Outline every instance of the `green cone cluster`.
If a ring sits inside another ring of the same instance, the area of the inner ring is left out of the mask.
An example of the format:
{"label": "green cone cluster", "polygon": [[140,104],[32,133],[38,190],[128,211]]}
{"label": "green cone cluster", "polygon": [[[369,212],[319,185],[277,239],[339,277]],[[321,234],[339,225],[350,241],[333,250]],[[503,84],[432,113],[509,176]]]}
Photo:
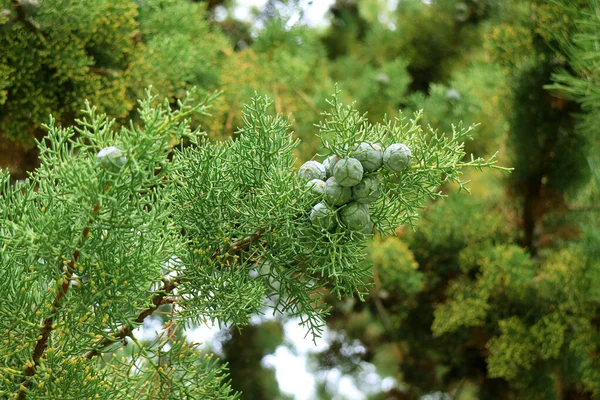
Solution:
{"label": "green cone cluster", "polygon": [[303,180],[309,180],[306,185],[316,194],[322,197],[322,201],[316,204],[311,211],[310,216],[311,223],[315,226],[327,230],[335,228],[339,223],[347,230],[369,234],[373,234],[373,225],[368,205],[375,202],[382,194],[381,183],[376,173],[382,166],[391,172],[401,172],[410,166],[412,152],[405,144],[392,144],[384,151],[381,145],[363,142],[354,146],[348,157],[343,158],[335,154],[329,156],[321,163],[314,161],[308,161],[299,168],[299,177]]}

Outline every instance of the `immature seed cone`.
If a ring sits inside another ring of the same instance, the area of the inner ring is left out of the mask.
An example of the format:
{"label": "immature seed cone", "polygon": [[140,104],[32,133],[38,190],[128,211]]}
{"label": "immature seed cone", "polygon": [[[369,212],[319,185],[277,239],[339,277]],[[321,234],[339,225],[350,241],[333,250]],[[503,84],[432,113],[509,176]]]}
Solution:
{"label": "immature seed cone", "polygon": [[377,177],[373,176],[367,176],[357,185],[352,187],[352,196],[354,200],[360,203],[369,204],[374,202],[382,195],[381,187],[380,183]]}
{"label": "immature seed cone", "polygon": [[311,211],[310,215],[310,219],[313,226],[319,227],[327,230],[331,229],[336,226],[335,210],[329,207],[326,203],[322,202],[315,205]]}
{"label": "immature seed cone", "polygon": [[325,189],[325,183],[323,180],[317,179],[313,179],[308,182],[307,182],[306,186],[310,188],[314,193],[319,194],[323,194]]}
{"label": "immature seed cone", "polygon": [[318,179],[323,180],[326,176],[325,169],[322,164],[316,161],[306,161],[299,169],[298,174],[300,179],[307,180]]}
{"label": "immature seed cone", "polygon": [[325,182],[324,195],[325,200],[330,204],[340,206],[350,201],[352,196],[351,188],[342,186],[337,183],[335,177],[331,177]]}
{"label": "immature seed cone", "polygon": [[383,160],[383,150],[381,146],[377,143],[373,144],[365,142],[361,142],[351,153],[351,156],[356,159],[360,161],[362,166],[365,172],[374,172],[382,166]]}
{"label": "immature seed cone", "polygon": [[345,158],[338,161],[334,168],[334,176],[338,184],[342,186],[350,187],[355,185],[359,183],[362,179],[364,170],[361,164],[357,159],[353,158]]}
{"label": "immature seed cone", "polygon": [[337,163],[341,158],[334,154],[329,156],[323,161],[323,166],[325,167],[327,179],[328,178],[333,176],[333,169]]}
{"label": "immature seed cone", "polygon": [[346,228],[352,231],[364,232],[371,223],[370,216],[365,205],[357,202],[351,202],[340,211],[340,217],[342,222]]}
{"label": "immature seed cone", "polygon": [[96,157],[102,167],[108,170],[115,172],[119,170],[126,163],[127,159],[126,157],[122,155],[122,151],[118,148],[114,146],[110,146],[103,149],[98,152]]}
{"label": "immature seed cone", "polygon": [[411,163],[412,152],[406,145],[402,144],[391,144],[385,151],[383,155],[383,163],[385,168],[392,172],[401,172],[410,167]]}

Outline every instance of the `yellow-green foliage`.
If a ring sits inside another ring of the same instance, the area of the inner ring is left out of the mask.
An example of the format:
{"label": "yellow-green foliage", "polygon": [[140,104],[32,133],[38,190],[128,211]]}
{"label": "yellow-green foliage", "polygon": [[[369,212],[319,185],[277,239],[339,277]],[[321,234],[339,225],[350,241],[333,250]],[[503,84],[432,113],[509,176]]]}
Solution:
{"label": "yellow-green foliage", "polygon": [[[506,301],[522,302],[527,295],[528,287],[532,285],[535,274],[535,265],[524,250],[516,245],[496,246],[487,249],[478,245],[476,249],[466,249],[480,253],[477,262],[478,270],[476,279],[472,281],[464,276],[450,283],[447,293],[448,300],[436,308],[432,328],[434,335],[439,335],[454,331],[460,328],[474,326],[484,326],[490,309],[494,307],[494,302],[499,300]],[[470,253],[467,258],[474,257]]]}
{"label": "yellow-green foliage", "polygon": [[195,86],[208,92],[218,87],[220,80],[220,66],[227,54],[231,52],[230,46],[223,35],[210,29],[206,16],[205,5],[201,4],[175,0],[149,0],[140,3],[139,14],[139,28],[144,41],[144,50],[136,64],[133,78],[132,87],[138,97],[143,96],[143,91],[148,85],[152,85],[157,93],[170,99],[183,98],[186,91]]}
{"label": "yellow-green foliage", "polygon": [[481,253],[482,257],[478,262],[479,269],[473,281],[464,276],[450,283],[447,293],[448,299],[436,308],[432,331],[436,336],[475,326],[488,327],[497,325],[498,333],[486,343],[491,353],[487,359],[489,377],[494,378],[504,378],[520,387],[527,388],[537,380],[541,382],[551,381],[556,368],[566,361],[578,372],[567,370],[562,371],[571,382],[584,381],[587,389],[598,395],[600,386],[600,365],[594,356],[598,333],[592,327],[593,321],[591,317],[597,301],[597,289],[600,277],[600,266],[596,258],[588,258],[575,248],[571,247],[549,253],[540,267],[519,247],[502,245],[484,249],[462,250],[460,260],[473,265],[473,251]]}
{"label": "yellow-green foliage", "polygon": [[325,65],[326,60],[324,50],[315,33],[304,27],[285,28],[280,21],[272,21],[259,35],[251,48],[228,55],[222,67],[220,87],[225,93],[214,105],[211,118],[206,121],[206,126],[212,137],[221,138],[232,136],[242,124],[242,104],[246,103],[255,93],[266,94],[273,99],[276,112],[293,116],[295,133],[304,140],[299,150],[302,159],[306,159],[318,151],[318,142],[315,136],[316,129],[313,125],[319,120],[321,112],[328,106],[323,101],[333,88],[333,83],[329,80]]}
{"label": "yellow-green foliage", "polygon": [[458,252],[469,245],[474,246],[484,246],[495,241],[503,241],[512,232],[512,227],[507,224],[505,218],[499,211],[494,202],[467,196],[456,196],[443,203],[439,203],[431,207],[425,215],[418,228],[412,235],[411,242],[411,248],[418,259],[429,259],[433,262],[450,254],[454,259],[458,256]]}
{"label": "yellow-green foliage", "polygon": [[506,23],[493,27],[487,38],[486,45],[493,61],[501,65],[510,66],[517,66],[523,63],[529,63],[532,57],[535,57],[535,51],[533,43],[534,39],[533,27],[515,25]]}
{"label": "yellow-green foliage", "polygon": [[506,108],[505,99],[508,92],[502,68],[495,64],[487,62],[484,58],[463,69],[458,69],[447,84],[435,83],[431,85],[428,97],[418,91],[411,96],[412,109],[423,109],[425,117],[423,123],[428,124],[441,132],[452,133],[451,121],[460,120],[467,124],[479,124],[473,135],[475,140],[468,143],[467,151],[476,154],[488,154],[496,150],[500,145],[507,128],[507,122],[502,110]]}
{"label": "yellow-green foliage", "polygon": [[[425,285],[425,275],[417,269],[419,267],[406,243],[397,237],[373,240],[369,248],[370,260],[373,264],[373,277],[375,281],[373,296],[382,296],[387,306],[389,314],[385,317],[388,328],[401,329],[410,309],[417,305],[417,297]],[[365,329],[373,329],[372,324],[367,321],[361,326]],[[367,336],[379,336],[382,332],[367,332]],[[362,316],[368,318],[367,314]]]}
{"label": "yellow-green foliage", "polygon": [[223,36],[210,30],[203,5],[186,1],[162,0],[149,0],[141,3],[131,0],[90,0],[78,2],[59,0],[28,2],[29,6],[20,6],[18,2],[3,0],[0,9],[6,11],[0,21],[0,135],[29,146],[33,145],[33,138],[41,133],[41,124],[47,122],[49,113],[68,124],[74,121],[87,98],[101,111],[118,118],[128,116],[148,85],[154,85],[158,93],[171,99],[181,98],[193,85],[211,91],[218,85],[220,53],[229,48]]}
{"label": "yellow-green foliage", "polygon": [[370,118],[381,121],[386,114],[389,118],[396,114],[400,104],[406,99],[408,87],[410,83],[410,77],[406,71],[407,64],[403,59],[399,58],[384,62],[378,65],[373,65],[363,58],[354,55],[341,58],[332,64],[332,76],[356,103],[360,110],[368,113]]}
{"label": "yellow-green foliage", "polygon": [[112,115],[125,116],[134,101],[127,96],[126,76],[139,48],[139,44],[132,40],[136,32],[136,7],[134,2],[122,0],[118,1],[99,0],[80,2],[61,0],[42,1],[31,7],[23,10],[24,20],[18,17],[16,3],[5,0],[0,7],[8,11],[10,16],[0,27],[0,80],[5,82],[5,100],[0,107],[0,132],[3,136],[32,145],[34,134],[42,122],[47,122],[49,113],[71,120],[86,98]]}
{"label": "yellow-green foliage", "polygon": [[421,291],[423,287],[424,279],[422,272],[418,271],[418,266],[412,253],[405,242],[396,237],[387,237],[389,238],[375,240],[370,247],[370,256],[373,263],[373,271],[379,282],[381,289],[404,296],[411,296]]}
{"label": "yellow-green foliage", "polygon": [[585,315],[594,312],[596,302],[600,299],[599,293],[600,283],[600,262],[591,254],[587,256],[579,249],[575,247],[568,247],[555,252],[551,252],[539,270],[539,288],[540,296],[544,301],[554,303],[562,312]]}

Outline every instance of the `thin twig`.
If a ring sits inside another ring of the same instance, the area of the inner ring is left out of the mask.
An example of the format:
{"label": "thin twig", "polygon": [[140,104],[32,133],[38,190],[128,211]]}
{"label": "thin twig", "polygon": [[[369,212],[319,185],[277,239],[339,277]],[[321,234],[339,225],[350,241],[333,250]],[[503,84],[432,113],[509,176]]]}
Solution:
{"label": "thin twig", "polygon": [[18,1],[12,1],[11,5],[17,14],[16,21],[21,22],[28,30],[37,35],[44,41],[46,41],[41,34],[41,30],[40,27],[29,19],[28,18],[23,7],[22,2]]}
{"label": "thin twig", "polygon": [[231,135],[233,134],[232,128],[233,122],[233,120],[237,111],[238,104],[240,95],[238,94],[232,106],[229,114],[225,124],[225,133]]}
{"label": "thin twig", "polygon": [[300,96],[315,112],[320,113],[320,111],[318,108],[306,93],[300,89],[296,89],[297,94],[301,95]]}
{"label": "thin twig", "polygon": [[148,308],[140,313],[134,321],[130,324],[121,326],[121,327],[117,333],[109,337],[105,337],[94,349],[85,353],[84,357],[88,359],[101,354],[101,350],[106,347],[131,335],[135,325],[142,323],[146,317],[154,313],[158,309],[162,302],[178,285],[178,279],[168,280],[164,280],[161,288],[153,297],[151,301],[152,305]]}
{"label": "thin twig", "polygon": [[[170,280],[163,280],[162,286],[152,298],[150,307],[140,313],[132,323],[122,326],[115,334],[106,337],[91,350],[84,354],[84,358],[90,359],[101,354],[106,347],[131,335],[132,332],[136,325],[142,324],[145,318],[153,314],[168,297],[178,285],[181,281],[177,277]],[[248,250],[251,244],[259,240],[267,229],[263,229],[236,242],[230,243],[226,249],[219,249],[214,252],[211,258],[216,259],[219,255],[227,253],[231,250],[237,251],[244,251]]]}

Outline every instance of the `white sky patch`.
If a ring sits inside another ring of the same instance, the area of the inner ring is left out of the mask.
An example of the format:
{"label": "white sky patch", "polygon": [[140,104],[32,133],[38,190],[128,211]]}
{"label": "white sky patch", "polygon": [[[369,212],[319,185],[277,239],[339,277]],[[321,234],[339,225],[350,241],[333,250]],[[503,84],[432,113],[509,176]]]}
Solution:
{"label": "white sky patch", "polygon": [[315,377],[308,371],[306,363],[306,357],[295,354],[288,348],[280,345],[273,354],[265,356],[262,362],[263,366],[274,369],[280,390],[285,393],[289,394],[293,394],[295,399],[300,400],[308,400],[314,398],[316,394],[315,387]]}
{"label": "white sky patch", "polygon": [[144,324],[138,328],[134,329],[133,332],[134,336],[137,338],[153,341],[158,337],[158,334],[164,327],[162,323],[159,319],[151,318],[147,318],[149,319],[144,320]]}
{"label": "white sky patch", "polygon": [[[355,377],[342,374],[338,368],[317,371],[311,370],[312,364],[309,355],[325,351],[333,339],[343,337],[344,333],[332,332],[325,325],[322,337],[313,340],[312,335],[307,335],[307,328],[301,325],[299,317],[283,322],[284,336],[284,343],[276,348],[274,353],[264,357],[261,363],[264,367],[273,369],[281,391],[286,394],[293,395],[295,400],[307,400],[315,398],[317,382],[324,382],[329,392],[336,395],[331,400],[366,400],[368,394],[389,390],[397,384],[393,378],[381,378],[377,373],[374,365],[366,362],[360,362],[361,372]],[[228,338],[217,325],[205,324],[184,331],[188,341],[202,344],[217,355],[222,357],[222,340]],[[134,330],[134,334],[141,339],[156,340],[158,334],[163,328],[162,322],[157,319],[147,319],[144,325]],[[342,350],[347,355],[364,352],[364,347],[360,342],[356,341],[347,344]],[[257,324],[279,318],[271,313],[252,317],[252,323]],[[442,393],[434,393],[423,398],[425,400],[446,400]]]}
{"label": "white sky patch", "polygon": [[[328,27],[330,24],[327,14],[330,8],[335,2],[335,0],[302,0],[298,3],[303,13],[302,19],[300,12],[282,4],[278,4],[277,7],[281,14],[288,17],[288,28],[293,25],[299,23],[315,28]],[[236,4],[233,10],[233,17],[239,20],[252,23],[256,23],[253,13],[254,10],[261,9],[267,4],[267,0],[237,0]]]}
{"label": "white sky patch", "polygon": [[300,325],[300,318],[295,318],[285,322],[284,327],[284,333],[287,342],[292,345],[297,354],[305,355],[308,353],[315,353],[323,351],[329,347],[327,339],[329,333],[328,327],[324,327],[323,336],[317,339],[313,342],[311,334],[307,335],[307,328]]}
{"label": "white sky patch", "polygon": [[[336,393],[334,400],[363,400],[367,398],[365,393],[358,388],[353,377],[342,375],[340,370],[336,369],[316,372],[310,370],[309,361],[310,354],[322,352],[329,347],[329,342],[336,334],[324,327],[323,336],[313,341],[312,336],[306,335],[307,329],[300,324],[300,319],[296,318],[288,321],[284,324],[285,344],[277,348],[274,354],[266,356],[263,360],[263,366],[274,368],[280,389],[284,393],[292,395],[298,400],[312,399],[316,397],[316,387],[317,379],[322,382],[326,382],[327,387],[331,393]],[[368,373],[367,382],[371,389],[367,393],[375,393],[381,388],[381,379],[375,372],[375,368],[372,364],[364,363]]]}
{"label": "white sky patch", "polygon": [[327,17],[327,13],[332,5],[335,3],[335,0],[305,0],[300,2],[300,4],[304,11],[304,15],[303,22],[307,25],[311,27],[324,27],[329,26],[330,23]]}
{"label": "white sky patch", "polygon": [[238,0],[236,3],[233,14],[234,18],[243,21],[251,22],[253,19],[252,11],[257,8],[261,9],[267,4],[267,0]]}

